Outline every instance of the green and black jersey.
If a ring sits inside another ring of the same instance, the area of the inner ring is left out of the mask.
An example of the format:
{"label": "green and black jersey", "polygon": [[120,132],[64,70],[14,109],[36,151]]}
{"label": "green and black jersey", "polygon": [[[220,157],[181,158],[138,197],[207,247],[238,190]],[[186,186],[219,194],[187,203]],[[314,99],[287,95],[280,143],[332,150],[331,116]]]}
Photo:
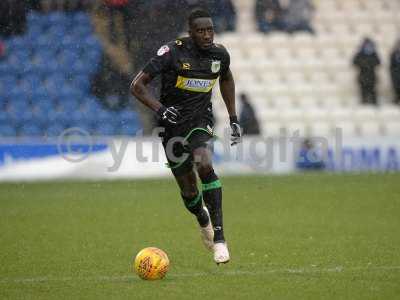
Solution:
{"label": "green and black jersey", "polygon": [[167,107],[173,106],[181,112],[182,117],[179,123],[184,123],[190,120],[200,119],[204,114],[211,114],[212,110],[211,97],[212,89],[219,77],[225,77],[229,69],[230,61],[230,57],[227,51],[222,45],[214,44],[210,49],[206,50],[199,49],[194,43],[190,37],[186,37],[171,42],[163,46],[158,50],[157,55],[152,58],[142,70],[153,78],[161,74],[161,97],[160,102]]}

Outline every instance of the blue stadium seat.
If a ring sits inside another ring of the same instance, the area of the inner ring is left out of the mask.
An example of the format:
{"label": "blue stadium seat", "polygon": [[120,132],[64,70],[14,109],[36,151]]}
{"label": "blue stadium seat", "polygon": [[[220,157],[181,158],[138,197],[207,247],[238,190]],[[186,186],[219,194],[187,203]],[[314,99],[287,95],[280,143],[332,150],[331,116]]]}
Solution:
{"label": "blue stadium seat", "polygon": [[30,106],[28,101],[22,97],[20,98],[11,98],[7,106],[9,113],[16,115],[17,119],[21,114],[22,112],[30,109]]}
{"label": "blue stadium seat", "polygon": [[84,60],[78,59],[80,60],[76,60],[72,66],[72,71],[74,75],[90,75],[88,74],[94,70],[92,69],[97,69],[97,66],[92,66],[83,61]]}
{"label": "blue stadium seat", "polygon": [[88,76],[78,74],[77,76],[76,74],[72,80],[71,85],[74,89],[78,89],[82,91],[84,93],[89,93],[91,84],[89,79]]}
{"label": "blue stadium seat", "polygon": [[33,24],[35,24],[39,23],[42,18],[42,14],[38,12],[34,11],[30,11],[28,15],[27,13],[27,22],[29,26]]}
{"label": "blue stadium seat", "polygon": [[0,95],[0,117],[4,114],[3,111],[8,103],[9,100],[4,96],[1,95],[1,92]]}
{"label": "blue stadium seat", "polygon": [[62,133],[66,128],[62,125],[57,123],[52,123],[54,124],[48,124],[47,128],[45,130],[45,134],[48,136],[53,137],[60,136]]}
{"label": "blue stadium seat", "polygon": [[19,136],[43,136],[43,130],[36,124],[32,123],[28,123],[21,126],[18,131]]}
{"label": "blue stadium seat", "polygon": [[99,40],[93,35],[90,36],[83,40],[84,47],[86,48],[86,47],[90,49],[101,49],[101,44]]}
{"label": "blue stadium seat", "polygon": [[50,37],[53,41],[54,44],[54,41],[59,41],[63,39],[69,30],[64,24],[54,24],[46,31],[46,35]]}
{"label": "blue stadium seat", "polygon": [[[93,27],[89,16],[86,12],[68,13],[59,11],[48,14],[30,12],[27,17],[28,24],[26,33],[21,36],[12,37],[6,40],[9,55],[0,62],[0,126],[0,134],[5,131],[10,136],[23,135],[35,136],[42,135],[44,127],[48,135],[60,134],[66,126],[78,126],[90,132],[105,135],[115,134],[120,125],[119,114],[104,109],[95,97],[90,96],[90,75],[97,70],[102,54],[102,48],[100,43],[93,33]],[[19,124],[17,127],[11,124]]]}
{"label": "blue stadium seat", "polygon": [[96,70],[101,60],[102,54],[102,53],[99,49],[95,49],[85,48],[84,52],[82,56],[83,61],[84,61],[90,65],[92,65],[96,67]]}
{"label": "blue stadium seat", "polygon": [[[48,54],[52,56],[56,54],[59,48],[59,42],[54,40],[50,35],[41,34],[34,43],[33,45],[33,49],[35,53],[35,55],[40,55],[44,56]],[[40,53],[45,52],[42,54]]]}
{"label": "blue stadium seat", "polygon": [[53,12],[49,14],[47,14],[47,18],[50,26],[52,26],[62,24],[66,26],[71,25],[70,20],[66,14],[60,11],[61,12],[56,11],[58,12]]}
{"label": "blue stadium seat", "polygon": [[48,115],[48,118],[49,122],[55,122],[60,123],[60,124],[65,126],[70,123],[71,119],[71,114],[72,113],[63,111],[57,110],[52,113]]}
{"label": "blue stadium seat", "polygon": [[93,32],[93,30],[91,26],[83,25],[85,26],[79,25],[78,26],[74,26],[71,31],[71,33],[75,39],[86,38],[90,36]]}
{"label": "blue stadium seat", "polygon": [[30,62],[32,54],[30,50],[29,52],[29,49],[25,49],[24,48],[20,49],[16,49],[11,53],[9,55],[8,59],[12,61],[18,61],[18,64],[25,64],[29,62]]}
{"label": "blue stadium seat", "polygon": [[11,75],[9,70],[9,66],[8,62],[4,61],[0,61],[0,76],[2,77],[6,75]]}
{"label": "blue stadium seat", "polygon": [[15,87],[14,85],[10,91],[9,91],[8,95],[9,99],[13,102],[17,102],[19,99],[23,99],[27,98],[25,92],[19,86],[15,85]]}
{"label": "blue stadium seat", "polygon": [[88,120],[87,115],[88,114],[80,109],[78,109],[70,113],[70,118],[72,123],[78,123],[85,120]]}
{"label": "blue stadium seat", "polygon": [[136,112],[135,111],[126,109],[126,110],[121,111],[119,114],[119,119],[122,120],[130,121],[131,120],[136,120],[138,117]]}
{"label": "blue stadium seat", "polygon": [[5,74],[12,75],[16,77],[20,74],[24,72],[24,70],[29,68],[30,64],[25,62],[21,62],[17,56],[11,55],[7,58],[7,60],[2,63],[0,67],[0,74]]}
{"label": "blue stadium seat", "polygon": [[45,81],[44,80],[44,85],[49,92],[53,94],[58,93],[61,88],[66,85],[66,79],[64,74],[58,73],[59,74],[55,74],[47,75]]}
{"label": "blue stadium seat", "polygon": [[131,122],[133,123],[128,123],[124,124],[119,128],[118,133],[118,134],[122,135],[131,136],[135,136],[137,132],[140,128],[136,122]]}
{"label": "blue stadium seat", "polygon": [[35,120],[35,117],[30,107],[18,113],[14,113],[13,116],[13,120],[14,118],[15,122],[25,124],[23,123],[32,122]]}
{"label": "blue stadium seat", "polygon": [[95,136],[96,135],[103,136],[108,136],[115,135],[116,133],[116,131],[113,125],[106,123],[100,122],[102,123],[97,123],[97,125],[94,131]]}
{"label": "blue stadium seat", "polygon": [[22,78],[19,85],[22,90],[33,90],[38,88],[42,86],[43,84],[41,78],[41,77],[34,73],[32,74],[28,74],[22,77]]}
{"label": "blue stadium seat", "polygon": [[77,48],[77,44],[79,41],[72,36],[68,35],[63,38],[60,44],[60,46],[64,49],[72,50]]}
{"label": "blue stadium seat", "polygon": [[11,89],[17,84],[17,80],[15,76],[5,74],[1,74],[0,77],[0,95],[5,97],[9,97]]}
{"label": "blue stadium seat", "polygon": [[15,137],[17,134],[16,128],[14,126],[6,124],[2,125],[0,125],[0,137]]}
{"label": "blue stadium seat", "polygon": [[65,101],[69,101],[70,99],[74,100],[78,100],[80,101],[83,96],[81,91],[77,89],[75,89],[68,85],[63,85],[65,86],[62,86],[58,93],[59,97],[59,101],[63,102]]}
{"label": "blue stadium seat", "polygon": [[0,98],[1,103],[0,112],[0,124],[7,124],[9,120],[9,116],[6,111],[6,108],[8,105],[9,100],[5,98]]}
{"label": "blue stadium seat", "polygon": [[30,92],[32,102],[34,102],[40,99],[45,99],[50,97],[50,95],[47,89],[42,85],[39,86],[32,90]]}
{"label": "blue stadium seat", "polygon": [[32,11],[27,15],[28,27],[34,24],[39,26],[43,29],[49,25],[49,21],[47,15],[48,14],[43,14],[38,12]]}
{"label": "blue stadium seat", "polygon": [[11,53],[15,50],[22,49],[29,49],[30,51],[31,44],[29,44],[29,41],[23,36],[14,36],[9,39],[8,39],[6,43],[9,53]]}
{"label": "blue stadium seat", "polygon": [[56,114],[55,104],[53,100],[48,98],[43,98],[45,99],[39,99],[36,101],[32,103],[32,109],[33,115],[35,119],[42,123],[44,123],[50,120],[50,116]]}
{"label": "blue stadium seat", "polygon": [[84,131],[85,131],[90,134],[93,134],[95,132],[95,128],[92,123],[86,120],[80,120],[82,121],[71,123],[70,122],[69,127],[77,127]]}
{"label": "blue stadium seat", "polygon": [[72,20],[73,24],[76,24],[82,26],[91,26],[90,18],[88,14],[84,12],[77,12],[72,15]]}
{"label": "blue stadium seat", "polygon": [[43,32],[43,31],[42,27],[40,23],[32,23],[28,25],[28,30],[25,36],[27,40],[28,40],[30,44],[34,44]]}
{"label": "blue stadium seat", "polygon": [[71,113],[76,111],[79,109],[80,103],[78,99],[74,98],[66,98],[59,102],[58,108],[63,111]]}

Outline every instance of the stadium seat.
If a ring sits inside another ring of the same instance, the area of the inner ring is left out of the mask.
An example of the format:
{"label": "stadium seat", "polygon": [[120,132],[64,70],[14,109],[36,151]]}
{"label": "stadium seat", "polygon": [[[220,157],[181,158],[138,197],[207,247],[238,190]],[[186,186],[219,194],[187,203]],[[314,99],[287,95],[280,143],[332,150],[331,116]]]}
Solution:
{"label": "stadium seat", "polygon": [[329,138],[332,134],[332,127],[330,123],[326,121],[317,121],[315,122],[309,123],[309,131],[310,137],[316,138],[317,137]]}
{"label": "stadium seat", "polygon": [[381,128],[380,123],[376,121],[365,120],[361,122],[359,122],[358,128],[359,126],[361,136],[366,137],[378,137],[382,136],[382,132]]}
{"label": "stadium seat", "polygon": [[45,130],[44,133],[46,136],[53,137],[60,136],[65,129],[66,129],[63,125],[59,124],[55,123],[57,124],[49,124]]}
{"label": "stadium seat", "polygon": [[268,122],[270,123],[265,123],[261,124],[261,127],[262,135],[266,137],[277,137],[281,135],[285,135],[286,133],[286,129],[284,125],[280,122]]}
{"label": "stadium seat", "polygon": [[400,137],[400,121],[398,120],[396,121],[390,121],[385,123],[384,126],[385,135],[398,138]]}
{"label": "stadium seat", "polygon": [[94,132],[95,132],[96,135],[103,136],[111,136],[116,134],[117,132],[115,129],[115,127],[113,125],[101,122],[99,122],[96,127]]}
{"label": "stadium seat", "polygon": [[382,106],[378,111],[378,115],[379,119],[383,122],[389,122],[396,121],[400,120],[400,109],[398,106],[386,105],[387,106]]}
{"label": "stadium seat", "polygon": [[349,121],[343,120],[342,121],[338,121],[334,123],[333,128],[335,131],[339,130],[342,136],[345,137],[351,137],[358,136],[358,129],[353,121]]}
{"label": "stadium seat", "polygon": [[300,121],[291,121],[285,123],[286,133],[288,136],[289,137],[306,137],[308,132],[308,131],[307,127],[305,123]]}
{"label": "stadium seat", "polygon": [[42,130],[38,125],[34,124],[24,124],[23,127],[22,125],[18,131],[19,136],[41,136],[43,135],[43,131]]}
{"label": "stadium seat", "polygon": [[126,136],[135,136],[140,127],[137,122],[131,122],[133,123],[128,123],[124,124],[119,128],[117,130],[116,134]]}
{"label": "stadium seat", "polygon": [[79,109],[80,103],[80,101],[76,98],[70,97],[72,98],[64,98],[60,101],[59,102],[58,109],[65,112],[71,113]]}
{"label": "stadium seat", "polygon": [[1,125],[0,123],[0,137],[15,137],[17,134],[17,132],[14,126],[9,125],[5,124]]}

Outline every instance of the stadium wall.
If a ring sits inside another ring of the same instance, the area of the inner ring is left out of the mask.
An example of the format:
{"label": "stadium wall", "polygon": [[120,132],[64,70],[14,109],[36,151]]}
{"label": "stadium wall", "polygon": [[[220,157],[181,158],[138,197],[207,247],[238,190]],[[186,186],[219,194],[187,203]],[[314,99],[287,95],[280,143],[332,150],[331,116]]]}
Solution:
{"label": "stadium wall", "polygon": [[[162,177],[170,175],[170,171],[167,167],[163,149],[158,139],[150,138],[138,138],[134,139],[114,138],[112,139],[99,139],[87,141],[75,141],[71,143],[57,141],[17,140],[3,140],[0,144],[0,181],[21,181],[79,179],[94,179],[143,178]],[[217,171],[222,175],[271,174],[286,174],[298,172],[296,168],[300,140],[282,137],[277,139],[261,138],[245,138],[240,146],[233,147],[217,139],[214,144],[214,164]],[[344,139],[315,140],[316,148],[325,149],[320,151],[320,158],[324,161],[327,171],[334,172],[400,172],[400,140],[385,138],[342,138]]]}

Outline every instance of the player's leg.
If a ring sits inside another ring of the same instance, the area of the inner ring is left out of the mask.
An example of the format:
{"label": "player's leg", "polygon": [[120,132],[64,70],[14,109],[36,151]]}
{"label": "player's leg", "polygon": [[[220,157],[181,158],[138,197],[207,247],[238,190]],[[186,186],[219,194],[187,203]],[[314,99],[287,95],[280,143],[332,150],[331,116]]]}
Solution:
{"label": "player's leg", "polygon": [[214,231],[214,260],[218,263],[225,263],[229,261],[230,257],[226,244],[224,235],[223,224],[222,201],[222,188],[218,177],[215,173],[212,164],[212,152],[205,146],[194,149],[193,154],[196,165],[197,171],[202,182],[202,192],[204,201],[209,211]]}
{"label": "player's leg", "polygon": [[212,157],[211,152],[208,148],[204,147],[200,147],[195,149],[194,149],[193,153],[195,161],[197,171],[201,180],[202,184],[202,188],[203,198],[206,205],[210,213],[211,219],[214,229],[215,234],[214,237],[214,242],[223,242],[225,241],[223,229],[222,200],[222,191],[221,184],[217,175],[216,175],[212,166]]}
{"label": "player's leg", "polygon": [[213,250],[213,241],[214,233],[210,219],[208,211],[204,206],[203,208],[202,194],[198,191],[197,184],[197,178],[195,173],[192,168],[190,171],[184,174],[179,176],[175,176],[177,182],[180,188],[182,197],[186,208],[196,217],[200,227],[200,231],[203,243],[208,250]]}
{"label": "player's leg", "polygon": [[188,210],[190,212],[195,215],[198,221],[200,226],[204,227],[209,223],[209,219],[207,213],[203,209],[202,200],[202,196],[199,192],[197,186],[197,180],[196,175],[193,170],[192,170],[187,173],[183,175],[177,176],[175,177],[181,191],[181,195],[183,199],[185,206]]}

